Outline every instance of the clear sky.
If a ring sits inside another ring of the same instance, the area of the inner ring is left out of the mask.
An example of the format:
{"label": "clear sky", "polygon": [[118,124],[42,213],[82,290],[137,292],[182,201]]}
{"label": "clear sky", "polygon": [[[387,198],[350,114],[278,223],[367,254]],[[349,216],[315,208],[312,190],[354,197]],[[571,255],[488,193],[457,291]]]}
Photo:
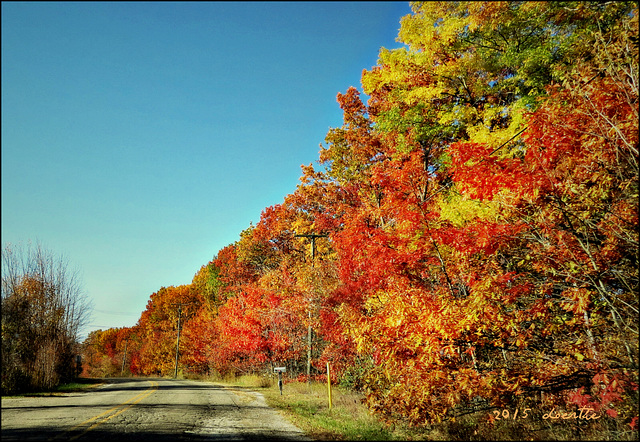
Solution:
{"label": "clear sky", "polygon": [[280,203],[295,190],[301,173],[300,165],[315,162],[328,128],[342,125],[342,115],[335,97],[352,85],[360,88],[361,72],[375,65],[380,47],[396,48],[400,17],[410,13],[409,2],[95,2],[2,2],[1,119],[1,143],[2,243],[39,242],[54,253],[66,255],[71,267],[78,269],[95,310],[85,331],[135,325],[151,294],[164,286],[189,284],[195,273],[223,248],[239,239],[240,232],[259,220],[263,208]]}

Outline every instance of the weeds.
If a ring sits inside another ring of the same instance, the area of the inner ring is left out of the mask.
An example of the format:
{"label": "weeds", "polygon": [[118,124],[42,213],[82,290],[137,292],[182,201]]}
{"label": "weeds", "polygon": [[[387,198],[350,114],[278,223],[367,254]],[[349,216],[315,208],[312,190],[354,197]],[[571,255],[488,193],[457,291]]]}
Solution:
{"label": "weeds", "polygon": [[386,424],[371,414],[362,402],[363,396],[341,386],[333,387],[333,407],[329,409],[327,388],[326,384],[315,382],[311,384],[291,380],[285,381],[281,396],[277,386],[277,376],[244,375],[239,377],[229,376],[215,381],[257,390],[262,393],[269,405],[283,411],[292,422],[316,440],[534,440],[636,440],[638,433],[621,421],[604,416],[597,420],[574,419],[564,420],[545,418],[545,413],[552,411],[542,407],[531,408],[525,418],[522,414],[516,419],[495,419],[495,413],[490,411],[477,412],[437,424],[411,427],[402,423]]}
{"label": "weeds", "polygon": [[220,381],[236,386],[254,388],[262,394],[269,405],[280,410],[286,414],[292,422],[304,431],[311,437],[318,440],[407,440],[407,434],[387,426],[370,414],[368,410],[361,402],[363,396],[340,386],[332,386],[333,406],[329,410],[327,384],[313,382],[310,387],[307,383],[295,381],[286,381],[281,396],[277,384],[277,377],[273,377],[253,375],[245,375],[238,377],[226,377]]}

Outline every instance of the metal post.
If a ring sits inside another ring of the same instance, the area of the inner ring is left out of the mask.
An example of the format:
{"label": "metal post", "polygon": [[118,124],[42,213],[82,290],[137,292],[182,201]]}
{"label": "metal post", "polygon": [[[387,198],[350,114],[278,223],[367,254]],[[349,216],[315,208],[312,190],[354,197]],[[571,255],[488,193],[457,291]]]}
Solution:
{"label": "metal post", "polygon": [[177,336],[176,352],[175,361],[175,367],[174,378],[177,378],[178,367],[179,351],[180,334],[181,326],[181,303],[179,306],[178,331]]}
{"label": "metal post", "polygon": [[330,369],[330,365],[328,361],[327,364],[327,383],[328,391],[329,409],[333,408],[332,407],[332,391],[331,386]]}
{"label": "metal post", "polygon": [[311,308],[308,313],[309,319],[308,331],[308,335],[307,368],[307,381],[310,389],[310,374],[311,370],[312,348],[312,334],[313,332],[311,324],[312,317]]}

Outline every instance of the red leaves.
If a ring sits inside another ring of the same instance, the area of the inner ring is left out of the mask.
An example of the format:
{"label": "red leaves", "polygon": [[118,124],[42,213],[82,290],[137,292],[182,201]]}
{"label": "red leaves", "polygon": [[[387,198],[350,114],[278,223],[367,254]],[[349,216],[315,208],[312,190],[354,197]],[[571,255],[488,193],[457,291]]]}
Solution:
{"label": "red leaves", "polygon": [[[632,389],[634,384],[626,371],[621,372],[619,371],[612,372],[608,371],[597,371],[592,379],[593,385],[590,389],[590,394],[587,394],[584,387],[580,387],[573,392],[567,395],[569,402],[577,405],[581,408],[589,409],[601,414],[603,412],[611,418],[619,418],[619,413],[618,408],[625,395]],[[634,417],[629,424],[633,429],[637,423],[637,417]]]}
{"label": "red leaves", "polygon": [[265,358],[264,351],[266,348],[266,341],[264,336],[262,336],[262,329],[258,315],[262,307],[263,300],[258,292],[252,291],[239,294],[235,297],[229,299],[225,305],[220,310],[218,317],[218,321],[221,338],[225,340],[227,345],[232,352],[238,355],[247,356],[252,356],[261,362]]}
{"label": "red leaves", "polygon": [[522,162],[518,158],[500,160],[489,146],[477,143],[460,142],[451,144],[447,152],[451,155],[452,163],[451,171],[454,180],[462,191],[466,192],[472,198],[491,201],[499,191],[516,191],[522,188],[530,189],[540,184],[537,180],[538,176],[532,176],[527,173]]}
{"label": "red leaves", "polygon": [[[455,141],[446,146],[445,167],[429,169],[430,160],[420,144],[411,145],[408,134],[393,134],[404,142],[406,153],[389,151],[385,160],[369,168],[374,193],[366,194],[360,186],[360,204],[351,206],[339,233],[334,235],[334,246],[339,252],[343,292],[352,296],[340,298],[354,306],[349,311],[350,330],[361,352],[368,352],[383,372],[376,379],[387,378],[394,387],[371,385],[376,407],[398,408],[393,402],[426,400],[409,390],[418,389],[423,395],[437,385],[441,392],[433,402],[443,401],[454,386],[441,380],[416,379],[410,370],[446,362],[448,373],[496,365],[517,366],[511,373],[483,371],[481,384],[492,385],[488,393],[473,385],[470,390],[496,399],[507,392],[522,391],[523,386],[543,385],[565,375],[561,366],[583,367],[596,353],[601,359],[607,350],[614,361],[621,344],[594,344],[590,314],[607,321],[601,298],[605,285],[623,290],[621,283],[605,276],[621,257],[632,257],[631,238],[638,237],[628,229],[637,223],[637,212],[629,212],[628,193],[619,190],[638,184],[620,164],[623,140],[634,138],[619,126],[619,142],[608,142],[601,129],[622,115],[603,103],[599,124],[593,126],[593,103],[601,103],[597,91],[587,103],[568,92],[557,91],[548,96],[530,116],[523,137],[498,149],[479,143]],[[449,194],[440,179],[448,173],[464,198],[491,204],[489,211],[466,212],[453,223],[442,215],[438,192],[445,200]],[[450,338],[468,343],[457,358],[452,358]],[[599,400],[610,404],[623,398],[616,390],[601,394]],[[626,282],[637,281],[625,263]],[[408,313],[420,305],[418,321]],[[576,345],[564,336],[581,336]],[[637,302],[624,295],[625,303],[637,306]],[[444,348],[442,359],[433,354]],[[613,336],[621,333],[610,327]]]}
{"label": "red leaves", "polygon": [[524,225],[491,222],[478,220],[477,222],[468,224],[467,226],[460,228],[449,227],[440,229],[433,233],[434,237],[444,244],[451,246],[464,255],[469,255],[480,254],[488,256],[495,253],[501,248],[505,248],[518,239],[518,235],[525,229]]}

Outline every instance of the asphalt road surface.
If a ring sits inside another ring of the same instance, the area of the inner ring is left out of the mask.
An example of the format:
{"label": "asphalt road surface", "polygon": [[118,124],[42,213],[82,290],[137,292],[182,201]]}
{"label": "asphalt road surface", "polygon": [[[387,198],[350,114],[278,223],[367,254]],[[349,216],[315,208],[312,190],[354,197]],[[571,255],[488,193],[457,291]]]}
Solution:
{"label": "asphalt road surface", "polygon": [[69,393],[57,396],[2,398],[1,436],[2,442],[18,440],[65,441],[73,440],[84,441],[107,440],[117,442],[126,441],[221,440],[309,440],[302,431],[285,420],[279,412],[267,406],[262,395],[247,389],[227,387],[205,382],[156,378],[137,379],[108,379],[104,384],[85,392]]}

